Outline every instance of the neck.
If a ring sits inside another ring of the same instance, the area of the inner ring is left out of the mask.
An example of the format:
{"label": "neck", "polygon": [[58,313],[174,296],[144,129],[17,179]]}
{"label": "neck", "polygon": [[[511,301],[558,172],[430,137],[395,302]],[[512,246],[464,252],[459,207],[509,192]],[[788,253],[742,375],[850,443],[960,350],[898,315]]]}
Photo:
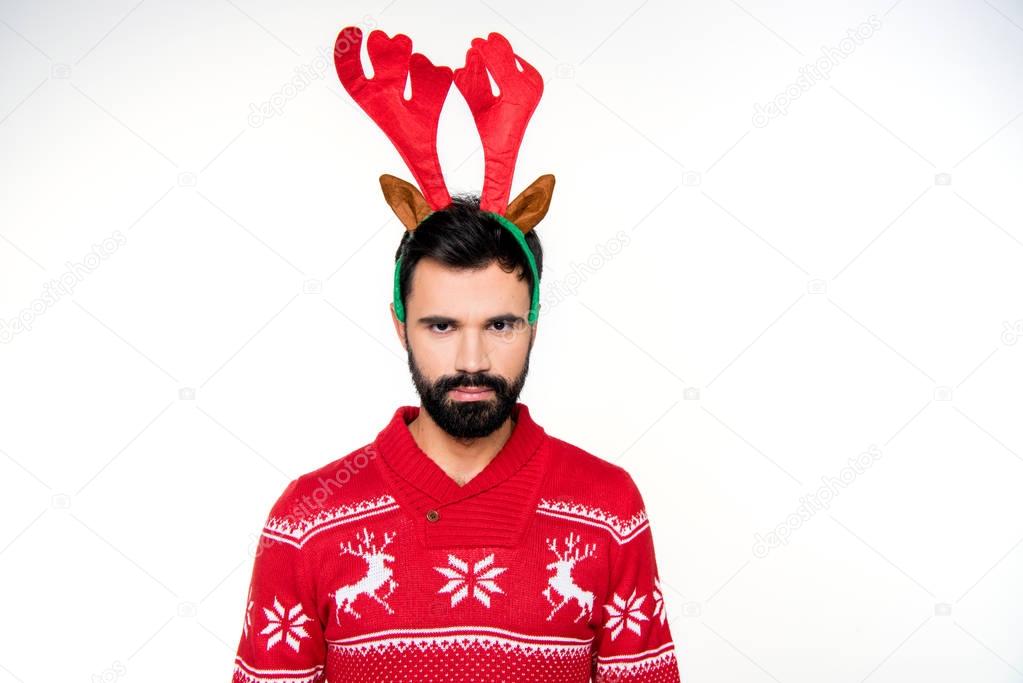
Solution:
{"label": "neck", "polygon": [[419,448],[459,485],[463,486],[480,472],[491,462],[511,436],[515,423],[510,417],[499,428],[489,435],[477,438],[461,439],[453,437],[437,425],[427,411],[420,406],[419,414],[408,426],[409,431]]}

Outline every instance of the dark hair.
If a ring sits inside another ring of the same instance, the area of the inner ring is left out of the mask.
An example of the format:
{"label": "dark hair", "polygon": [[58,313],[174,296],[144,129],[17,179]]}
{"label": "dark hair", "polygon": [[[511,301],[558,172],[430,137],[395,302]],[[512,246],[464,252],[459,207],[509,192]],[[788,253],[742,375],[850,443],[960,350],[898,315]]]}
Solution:
{"label": "dark hair", "polygon": [[[396,252],[395,259],[402,258],[399,280],[401,302],[407,301],[415,267],[421,258],[430,257],[450,268],[463,269],[484,268],[496,261],[505,272],[512,273],[518,269],[518,280],[526,280],[531,294],[535,285],[527,258],[514,236],[494,218],[480,211],[478,194],[460,194],[452,197],[452,203],[446,208],[433,212],[413,231],[406,231]],[[525,240],[535,260],[538,274],[542,277],[542,247],[535,230],[525,233]]]}

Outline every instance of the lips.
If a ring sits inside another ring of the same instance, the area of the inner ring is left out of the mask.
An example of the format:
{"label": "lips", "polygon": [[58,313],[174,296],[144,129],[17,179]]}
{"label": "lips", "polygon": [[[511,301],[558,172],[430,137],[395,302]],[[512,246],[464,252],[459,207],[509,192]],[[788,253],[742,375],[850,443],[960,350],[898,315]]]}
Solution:
{"label": "lips", "polygon": [[489,401],[495,394],[494,390],[488,387],[474,387],[455,387],[450,392],[450,396],[454,401],[462,403]]}
{"label": "lips", "polygon": [[479,394],[486,393],[492,391],[489,387],[455,387],[452,391],[457,391],[462,393],[471,394]]}

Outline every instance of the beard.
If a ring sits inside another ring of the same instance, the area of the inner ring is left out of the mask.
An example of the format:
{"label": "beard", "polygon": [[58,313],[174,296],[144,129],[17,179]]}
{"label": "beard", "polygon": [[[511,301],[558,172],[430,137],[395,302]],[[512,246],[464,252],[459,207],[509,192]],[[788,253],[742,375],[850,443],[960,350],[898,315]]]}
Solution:
{"label": "beard", "polygon": [[[436,424],[455,439],[472,439],[488,436],[500,427],[511,415],[525,382],[529,367],[529,352],[521,373],[510,382],[502,376],[484,373],[445,375],[432,382],[422,373],[415,359],[410,345],[406,345],[409,366],[414,384],[420,396],[424,408]],[[468,387],[486,387],[493,390],[494,396],[488,399],[472,401],[457,401],[449,398],[449,391],[461,386]]]}

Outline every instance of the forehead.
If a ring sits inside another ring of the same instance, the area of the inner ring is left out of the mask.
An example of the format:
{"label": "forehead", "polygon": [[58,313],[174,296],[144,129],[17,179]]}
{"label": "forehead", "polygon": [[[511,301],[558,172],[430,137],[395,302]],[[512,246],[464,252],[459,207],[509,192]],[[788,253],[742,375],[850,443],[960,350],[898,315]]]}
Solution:
{"label": "forehead", "polygon": [[528,311],[530,302],[529,281],[517,278],[521,270],[506,273],[495,260],[481,269],[457,269],[449,267],[432,258],[426,257],[418,262],[413,272],[407,305],[414,300],[416,306],[421,312],[454,314],[459,313],[468,314],[474,311],[490,315],[493,309],[504,309],[518,311]]}

